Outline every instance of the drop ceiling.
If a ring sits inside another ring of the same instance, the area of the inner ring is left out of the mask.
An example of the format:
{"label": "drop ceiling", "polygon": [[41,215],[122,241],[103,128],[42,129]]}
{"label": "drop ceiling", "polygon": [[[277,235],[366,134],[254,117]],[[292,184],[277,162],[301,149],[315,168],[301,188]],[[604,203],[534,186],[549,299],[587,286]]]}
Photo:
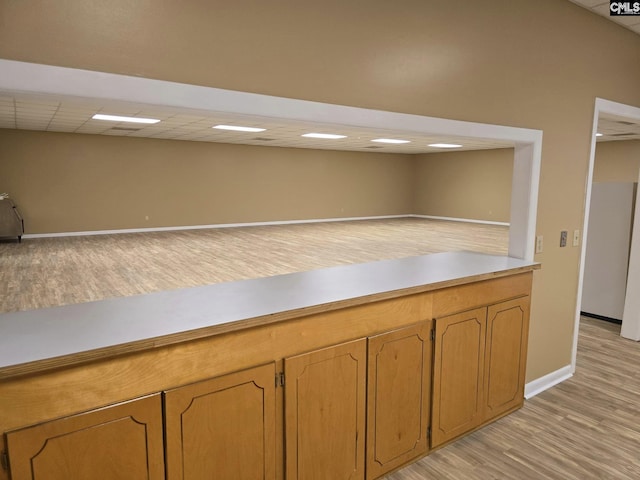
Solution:
{"label": "drop ceiling", "polygon": [[608,114],[600,114],[598,121],[598,132],[603,135],[597,138],[597,142],[610,141],[640,140],[640,122],[632,120],[626,117],[617,116]]}
{"label": "drop ceiling", "polygon": [[616,23],[640,35],[640,15],[628,16],[610,16],[610,4],[609,0],[605,1],[601,0],[570,0],[571,2],[589,10],[596,14],[604,17],[611,21]]}
{"label": "drop ceiling", "polygon": [[[453,143],[462,145],[458,150],[475,150],[513,147],[513,142],[453,136],[433,136],[411,133],[402,130],[361,128],[333,123],[310,123],[236,114],[182,109],[164,106],[160,107],[123,102],[22,93],[0,92],[0,128],[147,138],[302,148],[388,153],[417,154],[444,150],[427,146],[433,143]],[[159,123],[147,125],[91,119],[95,113],[112,114],[160,119]],[[265,128],[263,132],[255,133],[224,131],[211,128],[219,124],[226,124]],[[344,139],[332,140],[307,138],[300,135],[310,132],[340,134],[348,136]],[[411,141],[404,144],[384,144],[370,141],[378,138],[402,139]]]}
{"label": "drop ceiling", "polygon": [[[445,150],[427,146],[433,143],[456,143],[464,146],[454,150],[476,150],[513,147],[513,142],[455,136],[434,136],[410,133],[401,130],[387,129],[358,128],[337,123],[311,123],[227,113],[208,112],[167,107],[158,107],[122,102],[33,94],[0,93],[0,128],[103,135],[270,146],[369,152],[410,154],[431,153]],[[597,141],[640,140],[640,123],[631,121],[627,117],[603,116],[599,119],[598,131],[603,134]],[[105,113],[161,119],[158,124],[146,125],[96,120],[90,118],[96,113]],[[211,128],[219,124],[239,125],[266,128],[264,132],[254,133],[226,131]],[[347,138],[336,140],[306,138],[300,135],[310,132],[344,134]],[[370,141],[377,138],[391,138],[409,140],[406,144],[382,144]]]}

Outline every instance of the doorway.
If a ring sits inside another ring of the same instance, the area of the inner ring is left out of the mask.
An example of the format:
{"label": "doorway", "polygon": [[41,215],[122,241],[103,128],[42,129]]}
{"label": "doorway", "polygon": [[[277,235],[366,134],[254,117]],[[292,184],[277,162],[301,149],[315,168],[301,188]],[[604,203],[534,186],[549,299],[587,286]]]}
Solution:
{"label": "doorway", "polygon": [[[586,251],[593,183],[596,148],[596,137],[600,118],[607,115],[628,120],[629,124],[640,124],[640,108],[597,98],[595,104],[592,132],[590,158],[587,178],[581,256],[579,272],[579,278],[574,335],[572,358],[572,369],[575,369],[577,353],[579,327],[584,283]],[[637,292],[640,288],[640,217],[635,215],[632,227],[632,238],[630,248],[626,292]],[[621,333],[623,337],[635,340],[640,340],[640,298],[631,294],[625,294]]]}

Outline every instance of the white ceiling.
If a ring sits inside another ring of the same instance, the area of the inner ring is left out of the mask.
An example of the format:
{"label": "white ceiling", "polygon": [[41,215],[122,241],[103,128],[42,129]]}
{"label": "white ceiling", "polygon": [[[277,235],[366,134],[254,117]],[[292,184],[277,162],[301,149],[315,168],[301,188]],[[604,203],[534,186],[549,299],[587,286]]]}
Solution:
{"label": "white ceiling", "polygon": [[[159,107],[125,102],[23,93],[0,92],[0,128],[165,139],[302,148],[409,154],[427,153],[444,150],[427,146],[433,143],[455,143],[464,145],[458,150],[472,150],[513,147],[513,142],[473,138],[417,134],[391,128],[387,129],[360,128],[342,125],[338,122],[330,124],[313,123],[227,113],[181,109],[165,106]],[[160,119],[159,123],[148,125],[96,120],[91,118],[95,113],[99,113]],[[250,133],[218,130],[211,127],[218,124],[237,125],[266,128],[264,132]],[[330,140],[301,137],[305,133],[329,133],[347,135],[344,139]],[[370,141],[378,138],[387,138],[409,140],[407,144],[384,144]]]}
{"label": "white ceiling", "polygon": [[610,16],[610,4],[609,0],[605,1],[601,0],[569,0],[572,2],[612,21],[640,35],[640,15],[630,16]]}
{"label": "white ceiling", "polygon": [[628,118],[607,114],[601,113],[598,120],[598,133],[602,133],[602,137],[597,137],[597,142],[606,141],[640,140],[640,123],[634,121]]}

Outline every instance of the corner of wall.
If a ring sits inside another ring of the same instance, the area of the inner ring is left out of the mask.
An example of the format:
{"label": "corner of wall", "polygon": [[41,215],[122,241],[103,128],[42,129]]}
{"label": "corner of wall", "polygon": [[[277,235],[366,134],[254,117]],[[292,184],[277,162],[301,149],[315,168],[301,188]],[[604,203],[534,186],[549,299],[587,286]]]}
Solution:
{"label": "corner of wall", "polygon": [[572,377],[574,372],[572,365],[567,365],[559,369],[530,382],[525,385],[525,398],[529,399]]}

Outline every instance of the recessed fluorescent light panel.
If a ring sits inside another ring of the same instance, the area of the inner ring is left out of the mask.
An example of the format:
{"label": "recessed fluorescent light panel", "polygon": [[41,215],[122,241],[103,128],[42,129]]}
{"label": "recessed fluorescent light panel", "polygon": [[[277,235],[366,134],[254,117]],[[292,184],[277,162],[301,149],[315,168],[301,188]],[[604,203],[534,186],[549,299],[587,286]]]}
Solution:
{"label": "recessed fluorescent light panel", "polygon": [[346,138],[346,135],[333,134],[319,133],[307,133],[300,136],[305,137],[312,138],[329,139],[339,139]]}
{"label": "recessed fluorescent light panel", "polygon": [[91,117],[97,120],[102,120],[120,122],[140,123],[145,124],[154,124],[160,122],[160,120],[156,119],[136,117],[132,117],[112,115],[102,114],[96,114]]}
{"label": "recessed fluorescent light panel", "polygon": [[604,135],[601,133],[596,133],[596,137],[600,137]]}
{"label": "recessed fluorescent light panel", "polygon": [[261,132],[266,130],[265,128],[251,127],[242,126],[226,125],[217,125],[212,127],[213,128],[217,129],[234,131],[247,132]]}
{"label": "recessed fluorescent light panel", "polygon": [[433,143],[435,144],[429,144],[428,146],[430,147],[447,149],[448,148],[459,148],[463,146],[459,144],[438,143]]}
{"label": "recessed fluorescent light panel", "polygon": [[407,140],[395,139],[380,138],[378,139],[374,139],[370,141],[375,142],[391,144],[402,144],[409,143],[411,142]]}

